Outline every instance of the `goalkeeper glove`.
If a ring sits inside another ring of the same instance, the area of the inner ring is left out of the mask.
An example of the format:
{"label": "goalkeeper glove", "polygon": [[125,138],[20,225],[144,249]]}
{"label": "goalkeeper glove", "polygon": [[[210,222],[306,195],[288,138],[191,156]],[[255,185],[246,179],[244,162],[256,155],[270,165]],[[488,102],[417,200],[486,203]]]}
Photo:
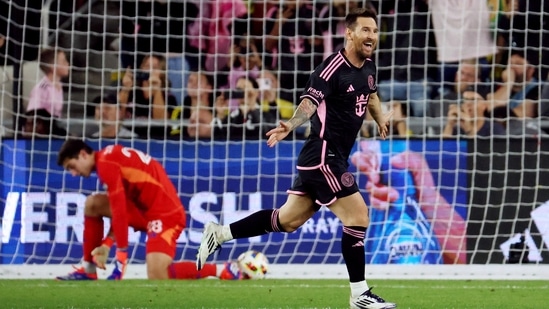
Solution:
{"label": "goalkeeper glove", "polygon": [[93,261],[98,268],[105,270],[106,268],[106,264],[110,250],[111,246],[113,245],[114,241],[111,237],[106,237],[103,241],[101,246],[95,248],[92,252]]}
{"label": "goalkeeper glove", "polygon": [[127,253],[126,249],[118,249],[116,252],[115,264],[115,268],[111,274],[107,279],[110,280],[122,280],[125,273],[126,268],[127,264]]}

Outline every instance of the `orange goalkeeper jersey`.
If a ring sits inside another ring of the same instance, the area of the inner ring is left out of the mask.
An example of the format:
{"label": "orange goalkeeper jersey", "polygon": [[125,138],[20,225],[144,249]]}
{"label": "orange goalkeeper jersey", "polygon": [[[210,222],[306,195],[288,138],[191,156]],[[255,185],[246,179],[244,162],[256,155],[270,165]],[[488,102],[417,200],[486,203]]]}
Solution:
{"label": "orange goalkeeper jersey", "polygon": [[118,145],[110,145],[95,153],[95,167],[99,178],[107,188],[112,215],[111,223],[118,248],[126,248],[128,244],[128,226],[129,218],[127,207],[136,207],[147,221],[165,218],[181,218],[183,226],[185,222],[185,212],[176,190],[161,164],[150,156],[138,150]]}

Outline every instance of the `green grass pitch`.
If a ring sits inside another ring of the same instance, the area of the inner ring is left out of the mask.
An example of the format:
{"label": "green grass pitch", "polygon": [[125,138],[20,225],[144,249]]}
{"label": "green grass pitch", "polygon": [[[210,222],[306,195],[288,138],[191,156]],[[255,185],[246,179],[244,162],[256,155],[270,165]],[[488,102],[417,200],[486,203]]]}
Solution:
{"label": "green grass pitch", "polygon": [[[349,287],[345,280],[286,280],[272,279],[252,281],[221,281],[216,279],[207,280],[169,281],[127,280],[115,282],[103,281],[85,282],[45,280],[0,280],[0,299],[2,308],[348,308]],[[549,294],[549,281],[513,281],[449,280],[370,280],[369,284],[375,287],[373,291],[388,300],[397,303],[398,308],[438,309],[451,308],[482,308],[491,309],[522,308],[548,308]]]}

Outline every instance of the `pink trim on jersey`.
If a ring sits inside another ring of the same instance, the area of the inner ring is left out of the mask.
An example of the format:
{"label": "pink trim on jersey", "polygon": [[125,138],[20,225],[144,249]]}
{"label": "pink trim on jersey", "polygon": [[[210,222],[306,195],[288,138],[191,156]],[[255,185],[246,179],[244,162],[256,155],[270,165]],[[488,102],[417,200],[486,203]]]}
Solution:
{"label": "pink trim on jersey", "polygon": [[326,114],[327,116],[326,109],[326,103],[324,100],[318,105],[317,110],[317,114],[319,118],[321,125],[321,129],[319,133],[319,137],[322,139],[323,139],[326,125]]}
{"label": "pink trim on jersey", "polygon": [[328,81],[329,79],[337,69],[338,68],[344,63],[346,63],[345,59],[341,53],[338,53],[328,64],[320,74],[319,76],[325,80]]}
{"label": "pink trim on jersey", "polygon": [[325,175],[324,176],[332,191],[333,192],[337,192],[341,190],[341,186],[338,182],[337,178],[328,165],[324,165],[320,167],[321,172]]}
{"label": "pink trim on jersey", "polygon": [[344,60],[348,67],[352,67],[352,64],[351,66],[350,62],[347,61],[346,57],[344,57],[341,50],[337,53],[341,55],[341,56]]}
{"label": "pink trim on jersey", "polygon": [[301,100],[306,97],[310,99],[318,105],[320,105],[320,103],[321,102],[317,101],[317,99],[312,96],[307,94],[303,94],[300,98],[300,100]]}

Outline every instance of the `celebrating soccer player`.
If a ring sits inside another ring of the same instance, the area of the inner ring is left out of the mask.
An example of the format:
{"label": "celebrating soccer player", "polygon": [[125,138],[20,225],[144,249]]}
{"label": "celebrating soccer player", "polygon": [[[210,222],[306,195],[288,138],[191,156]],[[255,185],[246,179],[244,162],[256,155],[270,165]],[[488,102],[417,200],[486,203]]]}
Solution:
{"label": "celebrating soccer player", "polygon": [[[87,198],[84,214],[83,266],[67,276],[57,278],[63,280],[97,280],[96,267],[104,269],[110,247],[116,242],[115,270],[109,279],[122,279],[127,265],[128,227],[147,231],[146,255],[147,275],[149,279],[188,278],[188,267],[180,263],[173,263],[176,247],[176,241],[186,224],[186,213],[175,188],[160,163],[148,155],[138,150],[118,145],[110,145],[99,151],[95,151],[88,145],[80,140],[71,139],[66,141],[59,151],[57,163],[74,176],[89,177],[94,170],[100,180],[107,188],[108,194],[97,194]],[[103,217],[111,218],[111,231],[103,240]]]}
{"label": "celebrating soccer player", "polygon": [[349,274],[351,291],[350,304],[351,308],[395,308],[396,304],[387,302],[371,292],[365,279],[365,262],[364,239],[369,220],[368,209],[353,176],[348,170],[348,158],[367,111],[377,123],[380,136],[384,139],[388,132],[388,123],[393,113],[382,114],[380,100],[376,93],[376,67],[371,58],[378,40],[377,17],[375,13],[366,9],[355,9],[346,16],[345,48],[329,57],[313,72],[301,97],[301,101],[292,118],[267,133],[269,146],[273,147],[293,130],[310,120],[311,124],[311,132],[301,151],[297,161],[298,176],[290,190],[287,201],[281,208],[273,210],[262,210],[227,226],[221,226],[211,222],[206,225],[197,258],[197,269],[201,268],[208,257],[225,242],[237,238],[245,238],[264,234],[270,232],[293,232],[307,221],[324,204],[342,221],[343,229],[341,244],[343,257]]}

